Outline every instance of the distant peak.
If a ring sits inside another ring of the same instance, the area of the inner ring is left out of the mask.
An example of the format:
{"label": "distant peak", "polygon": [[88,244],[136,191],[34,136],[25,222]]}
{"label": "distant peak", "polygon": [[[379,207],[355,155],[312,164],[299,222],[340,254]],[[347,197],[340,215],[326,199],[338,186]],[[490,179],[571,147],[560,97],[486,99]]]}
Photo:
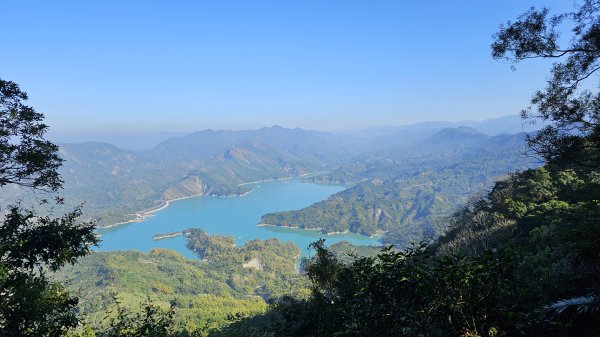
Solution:
{"label": "distant peak", "polygon": [[437,133],[440,134],[453,134],[451,133],[460,134],[473,134],[471,135],[477,134],[481,134],[483,133],[474,128],[466,126],[462,126],[458,127],[451,127],[443,129]]}
{"label": "distant peak", "polygon": [[430,137],[425,140],[427,142],[432,142],[435,144],[439,144],[448,142],[448,144],[457,141],[477,141],[489,138],[489,136],[486,135],[474,128],[465,126],[461,126],[459,127],[452,127],[443,129],[434,134]]}

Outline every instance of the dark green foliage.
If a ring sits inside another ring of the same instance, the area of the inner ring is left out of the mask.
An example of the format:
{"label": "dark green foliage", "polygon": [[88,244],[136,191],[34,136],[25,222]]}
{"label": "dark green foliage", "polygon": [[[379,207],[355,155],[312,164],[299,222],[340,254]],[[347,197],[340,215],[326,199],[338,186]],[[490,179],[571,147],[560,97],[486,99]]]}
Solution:
{"label": "dark green foliage", "polygon": [[[270,312],[264,316],[270,320],[270,325],[262,326],[250,320],[236,323],[240,326],[253,326],[261,329],[263,334],[272,333],[277,336],[484,336],[506,335],[507,331],[517,332],[525,331],[525,327],[515,325],[528,323],[528,318],[522,318],[517,322],[514,316],[520,313],[521,307],[512,301],[520,292],[519,282],[512,277],[512,271],[518,265],[517,257],[506,254],[486,254],[476,258],[457,255],[438,256],[424,245],[398,252],[388,248],[374,258],[357,258],[351,265],[342,265],[323,245],[322,241],[313,244],[317,254],[306,266],[308,276],[313,282],[313,294],[307,301],[285,297],[272,303]],[[228,327],[233,330],[240,327]]]}
{"label": "dark green foliage", "polygon": [[324,244],[325,240],[321,239],[309,245],[311,249],[315,250],[315,255],[310,259],[304,258],[303,261],[304,269],[307,276],[312,283],[316,290],[323,290],[324,292],[328,292],[332,291],[333,284],[338,277],[338,274],[341,266],[334,254],[325,248]]}
{"label": "dark green foliage", "polygon": [[57,172],[62,161],[58,154],[58,146],[44,139],[43,137],[48,128],[43,122],[43,115],[37,112],[31,107],[24,104],[28,97],[26,93],[22,91],[16,83],[0,79],[0,187],[10,184],[55,191],[63,184]]}
{"label": "dark green foliage", "polygon": [[[130,309],[117,303],[116,311],[116,315],[109,318],[106,328],[95,334],[99,337],[162,337],[191,336],[183,331],[174,331],[174,311],[172,306],[166,311],[160,307],[150,302],[146,302],[142,304],[141,312],[130,311]],[[200,332],[198,332],[197,336],[200,336]]]}
{"label": "dark green foliage", "polygon": [[[503,325],[507,324],[508,313],[498,309],[505,301],[503,297],[510,296],[516,284],[509,285],[502,283],[507,274],[504,269],[514,266],[514,262],[504,256],[486,255],[476,259],[468,259],[461,256],[449,256],[437,257],[426,251],[424,245],[399,252],[388,250],[374,258],[357,259],[351,266],[341,269],[335,288],[335,296],[325,300],[332,303],[336,314],[329,320],[338,323],[331,332],[341,332],[346,335],[375,336],[437,336],[460,335],[489,335],[490,331],[505,330]],[[510,310],[512,306],[508,306],[503,310]]]}
{"label": "dark green foliage", "polygon": [[7,336],[58,336],[70,328],[75,327],[78,321],[76,315],[77,298],[71,297],[61,284],[52,282],[46,278],[45,269],[57,270],[67,263],[72,264],[78,258],[89,253],[89,246],[97,242],[92,225],[85,223],[77,223],[76,220],[79,215],[79,210],[58,218],[36,216],[31,210],[25,210],[12,205],[0,228],[0,269],[3,271],[0,276],[0,285],[3,290],[0,294],[0,332]]}
{"label": "dark green foliage", "polygon": [[93,227],[88,223],[77,223],[77,218],[82,214],[79,208],[59,218],[53,218],[49,216],[39,216],[31,210],[22,209],[18,206],[10,206],[4,218],[4,222],[0,228],[0,254],[3,264],[8,268],[15,270],[33,270],[37,268],[47,267],[51,270],[55,271],[65,264],[73,264],[77,258],[86,255],[90,252],[90,246],[97,242]]}
{"label": "dark green foliage", "polygon": [[[76,259],[89,253],[89,246],[97,242],[93,223],[78,223],[77,218],[82,214],[78,208],[58,218],[38,214],[34,209],[25,209],[18,204],[6,206],[0,228],[0,336],[59,336],[77,325],[76,308],[77,298],[71,297],[61,285],[50,281],[46,275],[46,270],[56,271],[64,265],[74,263]],[[13,82],[0,80],[0,188],[26,187],[34,191],[55,192],[63,185],[57,170],[62,161],[58,155],[58,147],[42,138],[48,127],[42,123],[43,115],[22,103],[28,96]],[[57,195],[54,199],[59,206],[62,201]],[[40,204],[48,204],[47,199],[41,199]]]}
{"label": "dark green foliage", "polygon": [[71,297],[67,291],[60,284],[51,282],[43,276],[20,273],[12,273],[0,276],[0,283],[2,287],[0,310],[0,332],[2,336],[61,336],[67,331],[76,326],[78,322],[75,311],[78,302],[76,298]]}
{"label": "dark green foliage", "polygon": [[[520,276],[525,282],[528,301],[536,303],[538,308],[545,307],[554,312],[556,320],[583,335],[589,334],[593,320],[600,321],[600,312],[592,310],[600,295],[600,223],[600,177],[597,172],[577,171],[549,166],[540,169],[526,171],[496,185],[487,198],[478,199],[454,215],[450,221],[454,224],[450,231],[438,241],[437,248],[440,252],[454,252],[476,256],[488,249],[499,249],[523,253]],[[587,309],[578,311],[576,303]]]}
{"label": "dark green foliage", "polygon": [[285,297],[274,302],[268,312],[260,318],[242,320],[225,329],[233,331],[254,331],[258,334],[282,336],[545,336],[598,336],[600,315],[600,174],[595,170],[575,170],[569,165],[550,164],[537,169],[523,171],[498,182],[488,194],[473,199],[447,219],[448,232],[433,243],[398,251],[389,248],[374,257],[355,258],[343,263],[320,241],[312,245],[317,254],[303,265],[313,286],[311,295],[307,300]]}

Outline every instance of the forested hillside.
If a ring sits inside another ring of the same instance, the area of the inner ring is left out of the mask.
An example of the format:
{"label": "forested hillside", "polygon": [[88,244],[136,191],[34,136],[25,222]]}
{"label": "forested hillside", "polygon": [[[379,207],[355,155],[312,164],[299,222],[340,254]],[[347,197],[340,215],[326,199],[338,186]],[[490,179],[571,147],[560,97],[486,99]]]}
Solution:
{"label": "forested hillside", "polygon": [[[600,117],[598,113],[599,93],[588,90],[597,83],[589,83],[599,68],[598,38],[599,10],[598,1],[583,1],[573,12],[550,15],[548,9],[531,8],[515,21],[500,27],[492,47],[493,57],[515,63],[537,58],[554,60],[547,87],[535,93],[523,116],[527,121],[532,115],[548,122],[541,131],[527,136],[528,149],[547,162],[542,167],[513,174],[497,183],[489,193],[474,199],[447,219],[449,230],[431,245],[424,243],[396,252],[390,247],[375,257],[356,258],[343,264],[321,241],[314,244],[316,255],[306,263],[307,274],[312,284],[312,293],[309,299],[284,298],[275,302],[265,315],[244,320],[227,327],[222,335],[232,336],[249,331],[257,335],[298,336],[599,336],[600,328]],[[572,25],[571,40],[564,39],[559,33],[565,20]],[[559,47],[564,40],[568,46]]]}
{"label": "forested hillside", "polygon": [[[418,172],[428,172],[457,162],[470,161],[475,165],[494,166],[507,172],[524,167],[527,160],[517,154],[523,149],[521,135],[488,136],[468,127],[444,129],[445,123],[434,123],[425,127],[420,124],[399,128],[391,133],[350,135],[273,127],[247,131],[202,131],[164,141],[153,149],[140,151],[124,150],[109,144],[100,143],[60,144],[60,155],[64,162],[59,171],[65,182],[64,186],[65,210],[85,202],[84,216],[89,219],[97,219],[100,226],[136,219],[146,210],[159,206],[169,200],[196,195],[233,195],[248,192],[250,187],[241,184],[254,181],[301,176],[307,173],[327,171],[332,172],[310,180],[332,183],[358,183],[366,179],[388,180],[393,178],[412,180]],[[489,184],[478,172],[463,172],[466,180],[478,180],[476,190]],[[27,191],[15,190],[0,196],[8,202],[20,198]],[[496,155],[503,151],[509,152],[506,157]],[[480,161],[487,153],[488,163]],[[310,228],[319,227],[313,224]]]}
{"label": "forested hillside", "polygon": [[[0,79],[0,337],[418,337],[600,336],[600,4],[600,0],[580,0],[570,12],[555,1],[552,8],[531,7],[518,17],[501,25],[491,39],[492,58],[511,65],[507,73],[532,60],[550,68],[545,87],[536,90],[521,114],[477,122],[427,122],[325,132],[275,126],[243,131],[206,130],[166,139],[151,149],[131,151],[100,142],[56,143],[48,140],[44,115],[28,104],[29,95],[13,81]],[[73,120],[97,124],[74,133],[99,132],[105,122],[110,135],[130,131],[153,134],[152,123],[216,125],[224,121],[189,121],[185,119],[229,116],[232,128],[281,119],[281,123],[343,128],[397,120],[389,112],[408,111],[426,119],[439,109],[452,118],[512,111],[535,70],[509,90],[505,74],[480,63],[470,45],[498,13],[513,12],[513,6],[483,3],[467,7],[439,2],[436,7],[385,2],[375,4],[349,3],[260,5],[152,4],[71,4],[3,5],[6,70],[36,92],[36,100],[67,132]],[[142,221],[171,201],[197,195],[232,196],[236,198],[200,198],[178,202],[148,221]],[[297,247],[311,241],[307,256]],[[356,243],[383,243],[376,246],[356,246],[341,237]],[[179,248],[189,256],[155,246]],[[103,228],[134,220],[142,223]],[[131,246],[148,251],[115,250]]]}
{"label": "forested hillside", "polygon": [[[542,167],[513,174],[497,183],[489,193],[473,199],[444,220],[450,226],[447,232],[431,244],[415,245],[403,250],[357,247],[346,244],[337,244],[328,249],[322,241],[313,244],[316,256],[302,262],[307,278],[293,272],[293,260],[297,250],[274,241],[254,242],[236,249],[231,238],[206,236],[200,229],[191,234],[187,245],[207,261],[202,262],[186,260],[174,253],[156,250],[147,255],[139,253],[94,254],[73,269],[65,269],[65,276],[75,272],[93,279],[98,275],[110,275],[111,289],[138,294],[132,298],[122,294],[128,304],[143,302],[141,294],[152,294],[151,298],[167,310],[166,298],[175,298],[173,329],[195,329],[212,336],[269,335],[284,336],[323,336],[346,335],[371,336],[459,335],[490,336],[561,336],[566,335],[597,336],[599,307],[600,223],[600,176],[596,169],[582,169],[572,165],[547,164]],[[273,301],[269,306],[257,298],[243,297],[244,293],[271,297]],[[199,293],[218,294],[229,298],[227,303]],[[172,284],[164,283],[175,279],[180,280]],[[203,322],[200,328],[191,323]],[[230,320],[224,318],[229,312]]]}
{"label": "forested hillside", "polygon": [[[101,226],[137,218],[134,214],[160,205],[165,201],[199,194],[218,195],[232,195],[247,192],[248,188],[239,184],[260,180],[282,178],[331,169],[342,158],[347,158],[353,153],[334,135],[310,131],[273,127],[250,131],[203,131],[165,141],[153,149],[141,151],[123,150],[109,144],[98,143],[60,144],[60,155],[65,161],[59,172],[64,180],[65,208],[72,207],[85,201],[84,217],[98,219]],[[12,194],[12,200],[19,196]]]}
{"label": "forested hillside", "polygon": [[369,235],[385,232],[384,241],[402,248],[408,243],[434,238],[444,232],[446,226],[440,220],[457,206],[465,203],[472,195],[483,192],[492,185],[494,181],[508,173],[536,164],[523,156],[524,134],[504,135],[493,137],[482,134],[473,129],[464,127],[456,129],[445,129],[419,142],[418,146],[371,153],[363,156],[360,161],[346,165],[330,173],[310,178],[310,181],[355,183],[355,185],[305,209],[267,214],[261,218],[262,223],[322,230],[326,232],[341,232],[348,231]]}
{"label": "forested hillside", "polygon": [[524,171],[497,183],[489,194],[473,200],[448,218],[449,231],[431,245],[418,245],[399,252],[388,249],[374,257],[349,259],[344,257],[345,264],[320,242],[314,246],[318,254],[305,266],[313,287],[313,295],[307,300],[288,298],[277,301],[263,318],[248,319],[228,327],[226,335],[236,335],[239,331],[268,332],[280,336],[308,335],[411,336],[421,335],[436,336],[461,335],[490,336],[517,335],[538,336],[558,335],[597,336],[600,310],[599,280],[600,250],[600,175],[595,171],[582,171],[562,166],[547,165],[541,168]]}
{"label": "forested hillside", "polygon": [[95,253],[80,260],[77,265],[66,267],[54,275],[56,280],[66,283],[70,292],[79,297],[79,308],[87,324],[95,329],[107,329],[111,324],[105,313],[113,311],[120,305],[129,309],[138,307],[148,300],[165,309],[172,308],[177,314],[175,321],[179,329],[206,331],[219,328],[228,323],[228,316],[237,315],[248,316],[264,312],[267,307],[266,299],[279,297],[288,294],[302,297],[309,293],[307,280],[294,269],[300,251],[291,243],[282,243],[275,239],[250,241],[236,248],[231,237],[207,236],[201,229],[186,230],[187,246],[198,254],[198,259],[187,259],[175,252],[157,248],[147,254],[134,251]]}

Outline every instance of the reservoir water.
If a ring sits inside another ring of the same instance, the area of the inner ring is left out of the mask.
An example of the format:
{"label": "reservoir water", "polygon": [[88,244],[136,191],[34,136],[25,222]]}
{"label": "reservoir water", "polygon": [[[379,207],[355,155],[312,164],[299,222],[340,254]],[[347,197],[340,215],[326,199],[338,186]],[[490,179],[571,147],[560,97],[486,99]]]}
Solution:
{"label": "reservoir water", "polygon": [[322,236],[330,244],[344,240],[359,245],[380,245],[377,239],[350,233],[326,235],[318,231],[268,226],[257,226],[262,215],[270,212],[300,209],[325,199],[332,194],[341,191],[344,187],[336,185],[324,185],[301,182],[297,180],[281,180],[252,184],[253,191],[243,196],[225,197],[201,196],[171,202],[169,206],[157,212],[142,222],[131,223],[99,230],[102,242],[98,250],[102,251],[123,250],[138,250],[147,252],[153,248],[164,248],[174,250],[189,258],[195,258],[194,254],[185,247],[185,238],[180,236],[158,240],[153,239],[154,235],[184,230],[188,228],[201,228],[210,235],[224,235],[234,237],[237,245],[242,245],[246,240],[276,238],[282,241],[292,241],[299,247],[303,256],[308,255],[307,246]]}

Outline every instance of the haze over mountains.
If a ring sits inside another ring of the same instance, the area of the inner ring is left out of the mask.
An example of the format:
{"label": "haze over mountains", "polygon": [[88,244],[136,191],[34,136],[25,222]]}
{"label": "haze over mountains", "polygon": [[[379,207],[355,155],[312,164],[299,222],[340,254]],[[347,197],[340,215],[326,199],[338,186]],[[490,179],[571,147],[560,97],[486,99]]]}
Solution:
{"label": "haze over mountains", "polygon": [[[409,125],[391,126],[376,126],[357,129],[333,129],[326,132],[330,133],[350,135],[357,137],[365,137],[369,138],[389,135],[401,134],[406,138],[422,136],[432,133],[443,128],[466,126],[473,127],[486,134],[493,135],[508,133],[530,132],[539,129],[539,125],[523,124],[519,115],[510,115],[502,117],[477,121],[467,120],[455,122],[441,121],[435,121],[423,122]],[[123,149],[134,150],[141,150],[150,149],[171,138],[184,136],[192,132],[179,131],[175,132],[167,131],[137,131],[133,130],[109,131],[86,131],[81,129],[73,130],[58,130],[51,128],[47,138],[59,143],[102,142],[112,144]]]}
{"label": "haze over mountains", "polygon": [[[367,235],[385,231],[395,243],[437,235],[441,231],[433,223],[432,215],[445,214],[472,194],[485,188],[501,175],[526,167],[530,162],[520,154],[524,147],[521,124],[515,115],[496,120],[479,122],[428,122],[408,126],[364,129],[337,133],[285,128],[276,126],[244,131],[206,130],[164,140],[149,150],[126,150],[111,144],[94,142],[74,143],[60,143],[60,153],[65,161],[60,171],[65,182],[64,194],[68,208],[85,202],[84,215],[98,220],[101,226],[137,219],[141,211],[162,205],[165,201],[196,195],[239,195],[251,190],[245,183],[254,181],[297,177],[320,172],[303,178],[314,182],[346,184],[349,188],[320,203],[303,210],[267,215],[261,221],[269,224],[321,229],[327,232],[350,231]],[[402,238],[391,238],[399,224],[413,229],[403,231]]]}
{"label": "haze over mountains", "polygon": [[[253,187],[246,182],[292,177],[315,183],[344,184],[346,189],[303,209],[264,214],[256,223],[321,230],[324,234],[349,231],[365,235],[381,234],[383,242],[402,248],[410,243],[437,237],[445,231],[447,222],[439,220],[508,173],[534,165],[521,154],[525,148],[523,133],[482,132],[475,126],[424,123],[378,132],[333,133],[285,128],[276,126],[242,131],[205,130],[165,140],[151,149],[134,151],[103,143],[60,144],[60,152],[65,161],[61,173],[65,181],[64,195],[69,207],[86,200],[85,216],[100,219],[101,226],[134,219],[134,214],[176,198],[200,194],[219,195],[244,194]],[[150,297],[167,305],[174,295],[179,303],[177,316],[186,321],[226,325],[229,312],[251,315],[266,311],[265,299],[290,294],[305,296],[309,288],[307,279],[294,268],[300,251],[306,248],[276,239],[251,240],[237,247],[235,237],[209,236],[201,228],[185,234],[187,244],[201,259],[187,260],[177,253],[156,248],[146,254],[136,251],[99,252],[80,260],[79,264],[64,269],[57,277],[62,280],[70,280],[69,287],[79,295],[82,312],[95,319],[103,315],[114,291],[118,291],[126,303],[136,303]],[[360,249],[361,254],[377,254],[378,247],[354,246],[347,244],[333,245],[340,257]]]}
{"label": "haze over mountains", "polygon": [[524,133],[489,136],[467,127],[443,129],[409,147],[399,146],[360,155],[352,164],[345,164],[331,172],[310,178],[312,181],[350,183],[351,187],[305,209],[264,215],[261,222],[310,229],[321,229],[325,232],[343,232],[348,231],[369,235],[385,232],[384,241],[400,246],[440,235],[446,229],[437,221],[457,206],[463,204],[473,195],[486,189],[496,180],[510,172],[532,165],[518,150],[524,148]]}

